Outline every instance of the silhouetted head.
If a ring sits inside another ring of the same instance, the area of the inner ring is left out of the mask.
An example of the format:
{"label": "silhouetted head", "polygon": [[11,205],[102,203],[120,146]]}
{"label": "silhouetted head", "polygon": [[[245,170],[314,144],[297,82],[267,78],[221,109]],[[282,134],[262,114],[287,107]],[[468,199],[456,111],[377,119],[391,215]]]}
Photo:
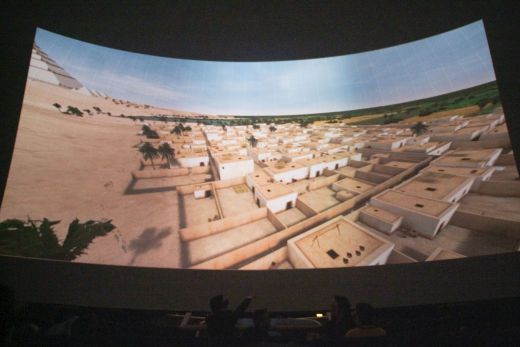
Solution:
{"label": "silhouetted head", "polygon": [[254,311],[253,316],[253,321],[255,328],[261,328],[265,329],[269,328],[270,323],[268,311],[265,309],[259,309]]}
{"label": "silhouetted head", "polygon": [[341,317],[345,317],[350,314],[351,308],[350,302],[348,298],[344,296],[335,296],[333,301],[332,306],[331,314],[333,319],[336,319]]}
{"label": "silhouetted head", "polygon": [[374,313],[374,309],[370,304],[366,303],[360,303],[356,305],[356,315],[361,325],[372,325],[373,323]]}
{"label": "silhouetted head", "polygon": [[218,312],[223,310],[227,308],[229,301],[222,295],[218,295],[213,297],[210,299],[210,307],[212,312]]}

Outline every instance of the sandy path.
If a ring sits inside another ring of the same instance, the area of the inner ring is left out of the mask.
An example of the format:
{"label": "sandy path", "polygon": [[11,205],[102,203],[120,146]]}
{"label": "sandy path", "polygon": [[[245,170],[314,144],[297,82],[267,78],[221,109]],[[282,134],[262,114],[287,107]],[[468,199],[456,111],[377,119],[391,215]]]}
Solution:
{"label": "sandy path", "polygon": [[96,239],[85,254],[76,261],[98,263],[168,267],[177,267],[179,262],[178,213],[177,195],[175,191],[158,193],[127,195],[122,194],[131,180],[130,172],[138,167],[140,156],[134,147],[139,141],[137,134],[140,126],[129,120],[103,116],[85,116],[81,118],[62,114],[51,105],[56,101],[63,106],[69,105],[85,108],[98,105],[104,110],[117,112],[117,104],[110,108],[107,101],[99,98],[77,95],[73,92],[35,82],[28,82],[10,172],[0,212],[0,219],[30,217],[34,219],[48,218],[62,221],[57,227],[60,237],[64,237],[68,224],[77,216],[80,220],[105,218],[112,219],[124,241],[118,240],[115,233]]}

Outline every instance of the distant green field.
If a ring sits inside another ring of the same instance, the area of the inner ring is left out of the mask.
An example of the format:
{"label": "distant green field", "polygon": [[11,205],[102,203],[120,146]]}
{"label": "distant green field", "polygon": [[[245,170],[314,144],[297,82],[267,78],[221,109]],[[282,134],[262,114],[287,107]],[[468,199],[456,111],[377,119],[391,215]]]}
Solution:
{"label": "distant green field", "polygon": [[491,112],[496,107],[501,105],[497,85],[494,81],[488,83],[454,92],[428,98],[397,104],[355,110],[314,114],[273,116],[262,115],[252,116],[235,116],[231,119],[209,119],[205,117],[193,117],[152,116],[132,116],[128,118],[160,120],[167,122],[194,122],[205,124],[229,126],[234,125],[249,125],[257,123],[274,123],[278,124],[289,123],[298,123],[304,126],[315,121],[324,121],[335,122],[345,119],[367,115],[382,114],[381,117],[350,123],[352,125],[368,125],[396,123],[402,120],[416,116],[425,116],[435,112],[444,111],[476,105],[480,106],[480,114]]}
{"label": "distant green field", "polygon": [[316,121],[331,121],[351,118],[360,116],[376,114],[384,114],[381,117],[369,119],[358,122],[350,123],[352,125],[360,125],[383,124],[395,123],[408,118],[416,116],[425,116],[435,112],[444,111],[476,105],[478,105],[481,109],[479,113],[491,112],[495,107],[500,106],[500,102],[497,85],[495,81],[462,90],[433,97],[396,104],[348,111],[324,113],[305,115],[261,116],[235,116],[238,121],[247,121],[255,123],[279,123],[294,122],[307,124]]}
{"label": "distant green field", "polygon": [[434,112],[447,111],[476,105],[480,107],[480,111],[476,114],[490,113],[493,109],[501,105],[498,91],[498,87],[495,81],[459,91],[458,91],[425,99],[417,100],[401,104],[378,107],[377,112],[373,109],[368,112],[375,113],[382,113],[386,116],[384,116],[350,124],[355,125],[360,125],[383,124],[395,123],[405,119],[417,116],[426,116]]}

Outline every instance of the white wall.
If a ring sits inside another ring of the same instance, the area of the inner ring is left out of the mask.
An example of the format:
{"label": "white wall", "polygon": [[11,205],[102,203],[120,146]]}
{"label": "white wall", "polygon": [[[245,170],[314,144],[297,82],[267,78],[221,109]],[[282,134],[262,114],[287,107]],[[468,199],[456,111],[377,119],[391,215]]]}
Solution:
{"label": "white wall", "polygon": [[404,216],[402,224],[403,226],[412,228],[420,234],[428,238],[433,239],[438,232],[439,227],[441,224],[445,227],[455,212],[459,205],[456,203],[452,204],[441,216],[437,217],[421,214],[413,210],[406,209],[394,204],[391,204],[385,201],[380,200],[375,197],[370,200],[371,205],[387,210],[398,215]]}
{"label": "white wall", "polygon": [[319,175],[322,175],[324,170],[328,167],[327,164],[328,163],[320,163],[316,164],[309,166],[309,178],[313,178],[316,177],[318,172],[319,172]]}
{"label": "white wall", "polygon": [[298,179],[303,179],[308,177],[309,169],[308,167],[302,167],[304,168],[300,168],[276,174],[273,175],[273,179],[277,182],[287,183],[291,183],[293,179],[300,180]]}
{"label": "white wall", "polygon": [[270,212],[277,213],[286,210],[287,204],[288,202],[292,202],[292,207],[295,207],[298,193],[297,192],[293,192],[289,194],[285,195],[269,200],[268,200],[259,193],[258,190],[255,190],[255,203],[258,198],[261,207],[265,206],[272,211]]}
{"label": "white wall", "polygon": [[[338,168],[340,168],[346,166],[348,163],[349,158],[348,157],[344,157],[346,158],[343,158],[329,162],[326,163],[329,170],[335,170],[336,168],[336,164],[338,164]],[[361,155],[358,156],[361,157]]]}
{"label": "white wall", "polygon": [[254,170],[254,163],[253,159],[248,159],[250,160],[245,160],[233,162],[225,163],[220,163],[216,162],[220,178],[222,180],[238,177],[241,177],[253,172]]}
{"label": "white wall", "polygon": [[176,158],[176,159],[182,167],[196,167],[201,166],[200,163],[204,163],[204,167],[209,165],[209,157],[207,156],[201,156],[199,157],[195,157],[179,158],[181,157]]}

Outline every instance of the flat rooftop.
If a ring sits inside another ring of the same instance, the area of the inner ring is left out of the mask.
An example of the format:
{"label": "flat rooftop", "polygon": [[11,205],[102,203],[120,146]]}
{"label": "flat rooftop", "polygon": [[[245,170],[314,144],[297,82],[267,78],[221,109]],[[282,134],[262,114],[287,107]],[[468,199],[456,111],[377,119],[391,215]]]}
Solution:
{"label": "flat rooftop", "polygon": [[433,165],[446,166],[468,166],[468,164],[480,167],[484,166],[490,159],[500,151],[500,149],[480,149],[478,150],[457,150],[448,153],[440,158],[436,160],[432,163]]}
{"label": "flat rooftop", "polygon": [[263,186],[268,185],[272,183],[272,179],[267,173],[262,170],[255,170],[253,173],[246,175],[253,180],[255,184],[259,186]]}
{"label": "flat rooftop", "polygon": [[287,163],[283,161],[278,161],[276,162],[269,162],[269,167],[265,169],[269,171],[270,171],[274,174],[276,174],[295,170],[300,169],[306,167],[296,162]]}
{"label": "flat rooftop", "polygon": [[353,193],[360,194],[365,192],[373,187],[374,185],[367,182],[358,180],[354,178],[347,177],[334,183],[333,184],[333,188],[335,188],[339,190],[345,190]]}
{"label": "flat rooftop", "polygon": [[437,148],[441,143],[439,142],[429,142],[422,144],[418,144],[408,145],[402,148],[403,151],[408,152],[428,152],[433,150]]}
{"label": "flat rooftop", "polygon": [[453,204],[443,201],[430,199],[406,194],[390,189],[373,198],[387,203],[393,205],[429,216],[439,217],[443,215]]}
{"label": "flat rooftop", "polygon": [[265,199],[270,200],[275,198],[293,193],[295,192],[286,185],[277,183],[272,183],[268,185],[259,186],[258,191]]}
{"label": "flat rooftop", "polygon": [[416,163],[399,161],[391,161],[386,163],[385,163],[382,165],[388,166],[400,168],[405,169],[407,169],[417,164]]}
{"label": "flat rooftop", "polygon": [[476,131],[483,131],[490,127],[489,126],[488,124],[482,124],[478,125],[470,125],[462,128],[458,130],[454,133],[455,137],[456,135],[469,134],[473,133]]}
{"label": "flat rooftop", "polygon": [[367,214],[376,218],[392,224],[398,221],[401,217],[401,216],[380,208],[369,205],[361,209],[360,213],[361,211]]}
{"label": "flat rooftop", "polygon": [[187,150],[181,151],[181,153],[175,155],[175,158],[189,158],[208,157],[209,155],[207,151],[208,150],[204,150],[200,149],[201,150]]}
{"label": "flat rooftop", "polygon": [[317,268],[353,267],[372,255],[377,249],[386,244],[381,239],[359,225],[340,217],[334,222],[325,226],[320,226],[315,228],[309,233],[295,242],[296,246],[311,263]]}
{"label": "flat rooftop", "polygon": [[394,188],[394,190],[403,193],[438,200],[443,200],[459,188],[469,183],[472,179],[467,176],[458,176],[450,174],[430,171],[422,173]]}
{"label": "flat rooftop", "polygon": [[433,172],[449,174],[453,175],[466,176],[480,176],[484,175],[490,171],[495,169],[490,167],[482,168],[474,168],[452,167],[429,166],[422,171],[424,172]]}
{"label": "flat rooftop", "polygon": [[229,153],[224,154],[215,156],[215,160],[220,164],[236,162],[244,161],[253,160],[253,159],[247,156]]}

